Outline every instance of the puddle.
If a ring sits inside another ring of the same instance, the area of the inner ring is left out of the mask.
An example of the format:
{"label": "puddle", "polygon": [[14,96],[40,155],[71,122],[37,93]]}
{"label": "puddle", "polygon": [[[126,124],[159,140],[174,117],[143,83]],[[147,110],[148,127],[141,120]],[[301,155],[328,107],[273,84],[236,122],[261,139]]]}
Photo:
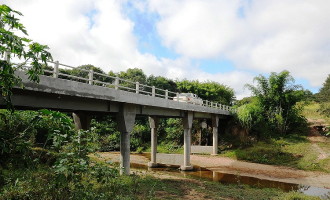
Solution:
{"label": "puddle", "polygon": [[[237,174],[232,174],[217,172],[195,166],[193,171],[180,171],[178,165],[164,165],[160,164],[158,168],[149,168],[143,164],[130,163],[132,168],[145,170],[152,171],[161,171],[173,175],[186,177],[187,176],[194,178],[207,180],[214,181],[226,184],[244,184],[256,187],[263,188],[277,188],[282,190],[286,192],[293,191],[298,191],[311,196],[317,196],[323,199],[330,199],[330,189],[316,187],[310,186],[306,186],[297,184],[274,181],[256,178],[254,177],[244,176]],[[148,154],[143,154],[143,156],[149,158],[151,156]]]}

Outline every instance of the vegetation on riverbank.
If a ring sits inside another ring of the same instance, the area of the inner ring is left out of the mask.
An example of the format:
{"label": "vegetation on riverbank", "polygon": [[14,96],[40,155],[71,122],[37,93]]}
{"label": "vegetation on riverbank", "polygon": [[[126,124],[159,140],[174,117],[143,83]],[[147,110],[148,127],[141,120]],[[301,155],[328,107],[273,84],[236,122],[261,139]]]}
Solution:
{"label": "vegetation on riverbank", "polygon": [[248,161],[256,163],[275,165],[279,165],[291,167],[303,170],[310,170],[317,171],[330,172],[330,157],[319,159],[319,155],[321,154],[315,146],[316,145],[320,146],[326,154],[330,154],[330,140],[326,139],[323,141],[317,141],[313,142],[313,143],[304,136],[291,136],[289,137],[282,138],[276,139],[271,139],[267,141],[260,141],[255,143],[251,146],[222,151],[220,155],[230,157],[235,159]]}
{"label": "vegetation on riverbank", "polygon": [[249,199],[253,200],[266,199],[286,199],[290,200],[297,199],[320,199],[315,197],[310,197],[299,193],[293,192],[286,193],[278,189],[256,188],[241,184],[233,185],[222,184],[214,182],[192,179],[171,177],[163,178],[153,176],[139,173],[128,176],[119,176],[117,169],[111,168],[104,166],[100,168],[97,177],[95,171],[90,171],[90,173],[85,173],[81,180],[75,184],[61,185],[52,172],[52,169],[46,166],[40,166],[36,168],[9,170],[4,170],[1,177],[6,183],[2,188],[0,194],[0,199],[50,199],[116,199],[120,200],[125,199],[181,199],[185,198],[202,199],[222,199],[226,198],[237,199]]}

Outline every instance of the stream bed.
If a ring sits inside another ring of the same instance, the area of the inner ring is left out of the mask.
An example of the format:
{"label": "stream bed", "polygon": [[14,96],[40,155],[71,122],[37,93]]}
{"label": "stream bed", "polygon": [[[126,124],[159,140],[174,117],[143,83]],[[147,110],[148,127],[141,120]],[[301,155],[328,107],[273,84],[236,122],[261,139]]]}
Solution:
{"label": "stream bed", "polygon": [[[320,197],[322,199],[330,199],[330,189],[297,184],[293,183],[289,183],[270,180],[262,179],[254,177],[240,175],[238,174],[232,174],[213,171],[198,166],[194,166],[194,171],[183,171],[179,170],[179,165],[165,165],[161,164],[156,168],[149,168],[144,164],[131,163],[131,168],[134,169],[153,171],[157,171],[171,175],[182,177],[187,177],[202,180],[206,180],[219,182],[225,184],[244,184],[249,185],[254,187],[265,188],[277,188],[282,190],[286,192],[293,191],[297,191],[303,193],[307,195],[316,196]],[[143,156],[150,159],[150,155],[144,154]]]}

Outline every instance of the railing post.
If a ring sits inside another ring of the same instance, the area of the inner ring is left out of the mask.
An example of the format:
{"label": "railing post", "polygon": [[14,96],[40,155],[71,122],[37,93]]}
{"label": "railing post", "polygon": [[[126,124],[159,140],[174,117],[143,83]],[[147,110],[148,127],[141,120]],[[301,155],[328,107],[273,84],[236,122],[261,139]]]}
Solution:
{"label": "railing post", "polygon": [[139,84],[140,86],[139,82],[136,82],[136,93],[139,94],[139,89],[140,87]]}
{"label": "railing post", "polygon": [[115,84],[114,82],[115,86],[115,90],[118,90],[119,86],[118,88],[119,84],[119,77],[116,77],[115,80]]}
{"label": "railing post", "polygon": [[58,78],[59,72],[59,61],[55,61],[53,73],[53,77],[56,78]]}
{"label": "railing post", "polygon": [[165,99],[168,99],[168,90],[166,88],[165,93]]}
{"label": "railing post", "polygon": [[155,92],[156,94],[155,90],[155,86],[152,86],[152,97],[155,97]]}
{"label": "railing post", "polygon": [[218,106],[218,103],[215,103],[215,107],[217,110]]}
{"label": "railing post", "polygon": [[222,110],[222,106],[223,105],[219,104],[219,109]]}
{"label": "railing post", "polygon": [[93,85],[93,70],[89,70],[89,81],[88,81],[90,85]]}
{"label": "railing post", "polygon": [[206,107],[208,107],[209,102],[210,101],[206,100]]}
{"label": "railing post", "polygon": [[179,100],[179,93],[176,93],[177,99],[178,102]]}

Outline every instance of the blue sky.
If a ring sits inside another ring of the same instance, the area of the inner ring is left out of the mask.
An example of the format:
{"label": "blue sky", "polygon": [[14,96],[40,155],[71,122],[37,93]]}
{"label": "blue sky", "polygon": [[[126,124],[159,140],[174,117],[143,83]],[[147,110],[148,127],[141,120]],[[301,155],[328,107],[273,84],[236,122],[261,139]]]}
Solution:
{"label": "blue sky", "polygon": [[232,87],[235,91],[238,99],[250,95],[249,91],[244,90],[244,84],[253,82],[253,77],[262,74],[267,76],[271,72],[279,72],[283,70],[289,70],[297,83],[314,92],[318,91],[330,71],[330,54],[329,50],[330,40],[330,16],[328,12],[330,1],[324,0],[210,0],[86,0],[79,1],[69,0],[53,1],[49,0],[4,0],[5,3],[24,14],[23,21],[32,39],[49,45],[54,58],[63,63],[74,66],[85,64],[93,64],[100,67],[105,71],[120,71],[136,67],[143,69],[147,75],[159,75],[174,79],[207,80],[216,81]]}

